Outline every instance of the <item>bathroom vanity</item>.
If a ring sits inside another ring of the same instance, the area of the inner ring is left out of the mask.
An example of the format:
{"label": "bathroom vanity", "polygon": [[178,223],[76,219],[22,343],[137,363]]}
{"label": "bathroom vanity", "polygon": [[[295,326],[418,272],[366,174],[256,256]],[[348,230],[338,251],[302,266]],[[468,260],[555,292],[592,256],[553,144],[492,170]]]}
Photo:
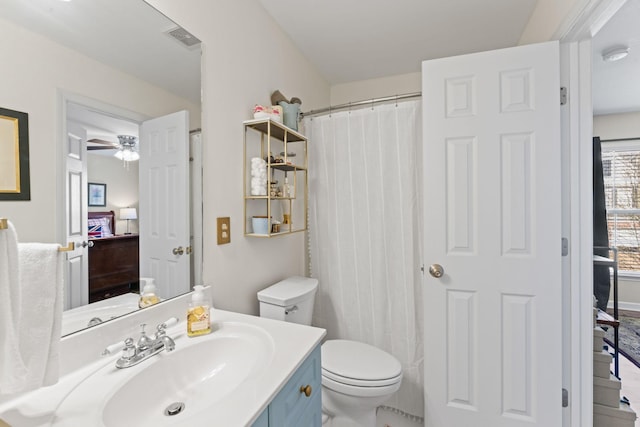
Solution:
{"label": "bathroom vanity", "polygon": [[320,345],[318,345],[293,375],[290,379],[253,424],[253,427],[272,427],[295,426],[320,427],[322,415],[321,394],[321,374]]}
{"label": "bathroom vanity", "polygon": [[[0,398],[0,419],[12,426],[72,426],[85,425],[109,427],[127,425],[148,426],[213,425],[240,426],[321,426],[321,379],[320,343],[326,332],[322,329],[218,310],[212,312],[213,333],[193,338],[187,337],[184,315],[190,294],[183,296],[66,337],[61,342],[61,376],[58,384],[9,398]],[[163,351],[136,365],[125,369],[115,368],[115,362],[123,354],[118,350],[107,356],[100,356],[105,347],[129,337],[139,339],[141,323],[147,323],[150,334],[159,324],[174,316],[181,318],[178,324],[165,331],[175,342],[175,351]],[[176,415],[165,415],[177,403],[184,403]]]}

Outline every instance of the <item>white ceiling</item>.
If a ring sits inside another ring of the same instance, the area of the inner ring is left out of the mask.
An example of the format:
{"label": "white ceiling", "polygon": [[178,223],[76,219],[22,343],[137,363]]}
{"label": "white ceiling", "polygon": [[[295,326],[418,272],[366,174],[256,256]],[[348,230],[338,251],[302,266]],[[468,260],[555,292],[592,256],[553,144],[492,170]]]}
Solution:
{"label": "white ceiling", "polygon": [[[329,82],[334,84],[419,71],[422,60],[513,46],[517,45],[536,1],[488,0],[484,1],[468,0],[445,1],[437,0],[368,0],[364,9],[361,2],[340,0],[259,0],[261,4],[290,37],[308,59],[315,64]],[[640,0],[628,0],[623,7],[593,39],[593,98],[595,114],[606,114],[619,112],[640,111],[640,19]],[[600,56],[603,50],[620,45],[631,47],[631,54],[623,60],[613,63],[605,63]]]}
{"label": "white ceiling", "polygon": [[537,0],[368,0],[364,2],[352,0],[259,0],[261,4],[290,37],[303,53],[321,72],[330,84],[335,84],[419,71],[423,60],[513,46],[517,44]]}
{"label": "white ceiling", "polygon": [[[516,45],[537,0],[393,0],[369,0],[365,3],[352,0],[258,0],[305,55],[319,70],[330,84],[335,84],[420,71],[421,60],[512,46]],[[142,0],[95,0],[87,1],[29,0],[0,0],[0,16],[40,33],[102,62],[112,65],[198,103],[200,98],[200,49],[188,49],[164,33],[177,26]],[[628,0],[626,5],[596,36],[593,42],[594,56],[594,110],[596,114],[640,110],[640,84],[632,84],[640,70],[640,8],[640,0]],[[617,44],[625,44],[631,47],[630,57],[615,63],[603,63],[600,56],[602,50]]]}

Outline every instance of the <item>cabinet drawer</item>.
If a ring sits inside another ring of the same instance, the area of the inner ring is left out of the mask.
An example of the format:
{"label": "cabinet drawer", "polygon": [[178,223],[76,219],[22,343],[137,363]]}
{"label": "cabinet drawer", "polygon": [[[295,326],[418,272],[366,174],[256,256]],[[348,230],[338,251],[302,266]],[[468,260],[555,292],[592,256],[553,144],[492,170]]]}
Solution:
{"label": "cabinet drawer", "polygon": [[[321,420],[321,353],[319,344],[313,351],[303,364],[275,398],[269,408],[269,425],[281,427],[299,427],[301,417],[316,419]],[[311,386],[311,394],[308,398],[303,391],[301,393],[301,387]],[[313,413],[318,413],[314,417]],[[316,423],[308,425],[316,425]]]}

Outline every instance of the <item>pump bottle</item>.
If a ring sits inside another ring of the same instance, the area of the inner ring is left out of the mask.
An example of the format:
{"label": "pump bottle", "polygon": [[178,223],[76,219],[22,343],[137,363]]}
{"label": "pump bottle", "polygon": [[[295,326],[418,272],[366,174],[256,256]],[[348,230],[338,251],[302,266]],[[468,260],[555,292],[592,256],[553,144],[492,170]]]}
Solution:
{"label": "pump bottle", "polygon": [[153,278],[149,279],[145,279],[145,284],[142,290],[140,299],[138,304],[140,308],[144,308],[155,304],[161,301],[156,294],[156,289]]}
{"label": "pump bottle", "polygon": [[209,305],[205,303],[204,299],[203,286],[197,285],[194,286],[194,290],[187,314],[187,335],[191,337],[203,335],[207,334],[211,332],[210,309]]}

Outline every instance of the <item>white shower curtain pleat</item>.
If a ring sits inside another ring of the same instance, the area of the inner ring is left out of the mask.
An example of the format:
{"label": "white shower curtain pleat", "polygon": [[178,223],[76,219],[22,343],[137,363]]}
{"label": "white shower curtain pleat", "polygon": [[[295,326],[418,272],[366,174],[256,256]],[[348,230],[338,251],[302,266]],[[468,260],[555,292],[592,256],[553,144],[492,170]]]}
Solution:
{"label": "white shower curtain pleat", "polygon": [[421,160],[421,124],[420,101],[405,101],[397,104],[389,104],[304,119],[304,124],[309,141],[309,237],[311,274],[319,280],[319,289],[314,312],[314,324],[327,329],[329,338],[353,339],[374,345],[394,355],[402,363],[404,376],[401,389],[387,405],[421,418],[424,414],[423,357],[423,308],[421,288],[422,243]]}

